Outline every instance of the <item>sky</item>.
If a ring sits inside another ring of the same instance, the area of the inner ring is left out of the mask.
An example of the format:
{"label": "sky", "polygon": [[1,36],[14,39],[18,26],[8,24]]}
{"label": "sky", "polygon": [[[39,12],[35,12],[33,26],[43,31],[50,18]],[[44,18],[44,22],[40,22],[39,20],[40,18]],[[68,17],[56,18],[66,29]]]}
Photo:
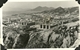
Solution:
{"label": "sky", "polygon": [[52,7],[56,8],[61,6],[61,7],[65,8],[63,7],[73,7],[78,6],[78,3],[73,1],[55,1],[51,2],[6,2],[8,3],[4,4],[3,9],[3,11],[12,11],[25,10],[32,9],[37,7],[40,6],[44,7],[44,6],[48,7]]}

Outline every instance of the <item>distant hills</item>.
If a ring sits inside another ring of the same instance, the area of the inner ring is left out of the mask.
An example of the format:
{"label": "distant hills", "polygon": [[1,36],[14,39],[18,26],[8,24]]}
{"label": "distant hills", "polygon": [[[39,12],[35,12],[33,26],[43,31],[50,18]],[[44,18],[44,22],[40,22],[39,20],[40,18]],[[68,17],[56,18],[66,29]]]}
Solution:
{"label": "distant hills", "polygon": [[56,14],[60,14],[58,15],[62,14],[66,14],[76,12],[74,13],[79,13],[79,7],[66,8],[59,7],[57,8],[46,11],[40,12],[43,13],[47,13]]}
{"label": "distant hills", "polygon": [[29,9],[32,11],[43,11],[45,13],[49,12],[54,13],[60,12],[58,13],[68,12],[68,10],[71,14],[73,11],[79,10],[79,7],[71,7],[67,8],[57,7],[59,8],[48,7],[44,6],[44,7],[39,6],[33,9]]}
{"label": "distant hills", "polygon": [[[34,21],[37,17],[38,19],[41,18],[42,19],[42,17],[47,18],[52,16],[53,18],[57,17],[58,18],[59,17],[60,18],[61,17],[61,18],[67,18],[68,17],[68,18],[75,17],[77,18],[79,16],[79,7],[69,7],[69,8],[63,8],[63,7],[52,8],[52,9],[44,10],[44,9],[41,12],[37,12],[37,13],[31,13],[37,15],[33,17]],[[40,11],[42,8],[40,7],[41,9],[39,10],[37,9],[38,11]],[[33,9],[33,10],[36,10],[36,9]],[[39,8],[39,7],[38,7]],[[40,15],[40,16],[39,15]],[[39,17],[38,16],[39,16]]]}
{"label": "distant hills", "polygon": [[45,7],[47,6],[43,7],[39,6],[33,9],[30,10],[35,11],[41,11],[48,10],[55,9],[52,7]]}

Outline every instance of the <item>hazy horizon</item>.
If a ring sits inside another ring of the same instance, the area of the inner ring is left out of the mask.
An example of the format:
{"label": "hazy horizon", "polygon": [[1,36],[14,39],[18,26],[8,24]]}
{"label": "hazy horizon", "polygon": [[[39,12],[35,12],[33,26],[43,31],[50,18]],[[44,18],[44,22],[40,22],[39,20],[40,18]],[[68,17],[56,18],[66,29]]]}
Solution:
{"label": "hazy horizon", "polygon": [[33,9],[39,6],[43,7],[47,6],[45,7],[51,7],[55,8],[60,7],[66,8],[70,7],[74,7],[78,6],[78,3],[74,1],[56,1],[52,2],[6,2],[8,3],[4,4],[3,9],[3,11],[22,11],[26,10]]}

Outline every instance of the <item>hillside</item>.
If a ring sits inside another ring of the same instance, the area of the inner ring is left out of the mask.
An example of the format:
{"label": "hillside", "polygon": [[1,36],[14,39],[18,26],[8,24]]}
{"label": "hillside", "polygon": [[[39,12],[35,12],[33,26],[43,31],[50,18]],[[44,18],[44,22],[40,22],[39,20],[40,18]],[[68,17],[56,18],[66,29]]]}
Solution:
{"label": "hillside", "polygon": [[54,9],[54,8],[43,7],[39,6],[40,7],[37,7],[34,9],[22,12],[20,12],[20,11],[16,13],[14,11],[14,14],[11,13],[13,15],[10,15],[10,13],[9,14],[10,16],[6,16],[6,18],[12,18],[12,19],[4,21],[3,22],[3,41],[5,45],[6,48],[18,48],[16,49],[21,48],[68,48],[74,43],[77,38],[77,35],[74,35],[79,33],[79,25],[77,21],[79,21],[79,17],[78,19],[79,13],[79,8],[77,7],[65,8],[59,7]]}

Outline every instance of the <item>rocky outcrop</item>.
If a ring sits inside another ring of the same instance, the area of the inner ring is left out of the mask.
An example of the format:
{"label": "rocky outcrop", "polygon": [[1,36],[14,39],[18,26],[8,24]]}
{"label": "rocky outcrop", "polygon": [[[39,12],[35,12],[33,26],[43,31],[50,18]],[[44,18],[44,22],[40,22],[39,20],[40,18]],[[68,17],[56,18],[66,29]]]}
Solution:
{"label": "rocky outcrop", "polygon": [[37,31],[33,30],[35,31],[29,30],[25,30],[25,31],[18,28],[19,29],[15,28],[17,29],[13,28],[9,27],[11,28],[4,28],[3,35],[4,43],[6,48],[68,48],[72,45],[73,45],[75,41],[77,38],[77,36],[79,32],[78,27],[80,26],[77,25],[72,27],[67,28],[67,26],[60,26],[56,27],[53,29],[54,28],[47,30],[41,31]]}

